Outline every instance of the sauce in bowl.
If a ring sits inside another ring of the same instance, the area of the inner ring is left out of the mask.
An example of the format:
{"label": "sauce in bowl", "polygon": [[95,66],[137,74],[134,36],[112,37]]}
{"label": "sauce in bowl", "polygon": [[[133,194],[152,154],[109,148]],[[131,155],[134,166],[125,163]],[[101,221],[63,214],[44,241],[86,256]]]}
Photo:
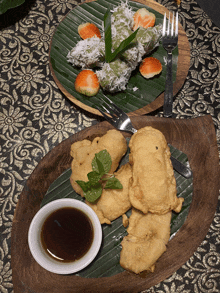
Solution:
{"label": "sauce in bowl", "polygon": [[91,246],[93,241],[94,235],[93,227],[91,222],[88,216],[82,211],[76,208],[70,207],[66,207],[57,210],[52,213],[45,221],[42,227],[41,234],[41,239],[42,245],[46,252],[52,257],[59,261],[66,262],[71,262],[77,260],[81,258],[87,253]]}

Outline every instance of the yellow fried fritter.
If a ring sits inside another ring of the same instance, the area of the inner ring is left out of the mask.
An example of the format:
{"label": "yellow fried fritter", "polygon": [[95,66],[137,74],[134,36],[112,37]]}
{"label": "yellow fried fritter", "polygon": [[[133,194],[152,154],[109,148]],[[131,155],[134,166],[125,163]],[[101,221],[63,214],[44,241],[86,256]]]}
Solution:
{"label": "yellow fried fritter", "polygon": [[76,192],[83,196],[83,192],[80,186],[76,182],[76,180],[88,181],[87,174],[92,171],[91,163],[94,158],[96,153],[98,153],[102,150],[106,149],[111,157],[112,163],[111,168],[109,172],[112,173],[115,171],[122,157],[127,151],[127,144],[126,140],[122,134],[118,131],[113,129],[114,130],[109,130],[106,134],[101,137],[96,137],[92,142],[88,140],[79,141],[72,144],[70,153],[73,159],[71,165],[72,172],[70,180],[72,186]]}
{"label": "yellow fried fritter", "polygon": [[153,213],[143,214],[142,212],[132,208],[132,214],[129,220],[128,235],[124,237],[121,243],[122,247],[120,258],[120,265],[125,269],[133,272],[137,274],[143,271],[148,270],[153,272],[155,267],[155,263],[158,259],[166,250],[166,245],[169,239],[170,235],[170,230],[171,212],[162,215],[152,214]]}
{"label": "yellow fried fritter", "polygon": [[136,132],[132,137],[129,144],[130,152],[129,160],[132,166],[132,177],[129,189],[129,195],[132,206],[140,210],[144,213],[153,212],[151,213],[163,214],[173,210],[177,212],[180,212],[184,198],[177,198],[176,193],[176,181],[174,175],[173,168],[170,159],[170,151],[164,136],[160,131],[151,127],[144,127]]}
{"label": "yellow fried fritter", "polygon": [[128,188],[129,180],[132,174],[131,167],[129,162],[121,167],[118,171],[114,173],[115,177],[122,183],[123,189],[104,189],[100,198],[94,203],[86,202],[96,213],[99,218],[101,224],[105,223],[110,224],[115,219],[122,215],[131,208],[131,204],[128,195]]}

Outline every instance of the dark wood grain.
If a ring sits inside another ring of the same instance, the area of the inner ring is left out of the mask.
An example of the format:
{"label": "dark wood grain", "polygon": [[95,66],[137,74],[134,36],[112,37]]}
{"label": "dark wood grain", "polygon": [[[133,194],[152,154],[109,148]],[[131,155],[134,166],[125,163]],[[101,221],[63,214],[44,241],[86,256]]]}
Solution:
{"label": "dark wood grain", "polygon": [[[183,85],[187,76],[190,64],[190,47],[187,36],[180,23],[179,22],[178,35],[178,60],[177,67],[176,80],[173,85],[173,94],[176,95]],[[70,94],[57,78],[52,66],[50,62],[50,69],[53,77],[57,85],[66,97],[76,105],[86,111],[96,115],[101,116],[101,114],[98,110],[87,105],[78,100]],[[163,106],[164,98],[164,93],[161,93],[154,101],[144,107],[130,113],[129,112],[130,116],[143,115],[154,111],[158,109]],[[157,11],[162,14],[170,12],[165,7],[158,3],[153,0],[132,0],[141,3]],[[87,2],[91,2],[95,0],[84,1]],[[53,44],[51,43],[50,47]]]}
{"label": "dark wood grain", "polygon": [[73,142],[87,138],[91,140],[97,136],[102,136],[108,130],[113,128],[107,122],[103,122],[77,133],[57,146],[44,157],[28,179],[19,199],[14,216],[12,231],[12,274],[15,293],[27,292],[42,293],[58,293],[88,292],[92,293],[103,292],[139,292],[156,284],[168,277],[184,264],[191,256],[206,236],[210,225],[213,219],[218,199],[220,169],[219,171],[218,153],[215,132],[211,116],[206,116],[189,120],[180,120],[152,117],[134,116],[132,120],[134,126],[138,129],[148,125],[156,128],[163,132],[168,142],[180,150],[187,154],[193,173],[193,199],[187,219],[175,237],[168,243],[167,250],[156,263],[156,269],[154,273],[136,275],[125,271],[112,277],[95,279],[85,278],[69,275],[56,275],[45,270],[35,262],[28,248],[28,231],[31,220],[40,207],[40,203],[51,183],[66,169],[70,167],[71,160],[70,153],[70,147]]}

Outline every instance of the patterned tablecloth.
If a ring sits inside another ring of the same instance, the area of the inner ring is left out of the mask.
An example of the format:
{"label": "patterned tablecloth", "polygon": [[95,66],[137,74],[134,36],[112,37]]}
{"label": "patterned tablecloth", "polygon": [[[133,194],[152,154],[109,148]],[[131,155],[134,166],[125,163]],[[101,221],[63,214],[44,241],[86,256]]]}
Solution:
{"label": "patterned tablecloth", "polygon": [[[57,26],[64,16],[79,3],[74,0],[26,0],[25,4],[0,16],[0,98],[1,102],[0,111],[0,293],[13,292],[10,245],[12,221],[17,201],[26,181],[40,160],[56,145],[73,134],[87,127],[97,123],[98,118],[88,114],[77,108],[60,92],[51,75],[48,58],[49,46],[52,35]],[[191,48],[191,63],[189,72],[184,85],[175,98],[174,111],[177,119],[190,118],[211,114],[216,130],[217,140],[220,147],[220,30],[194,0],[182,0],[179,10],[180,21],[187,34]],[[213,222],[206,237],[190,259],[177,271],[169,278],[144,292],[160,293],[179,292],[183,293],[190,292],[220,292],[220,211],[218,206]],[[176,4],[171,0],[157,0],[170,10],[176,10]],[[161,115],[159,110],[156,115]]]}

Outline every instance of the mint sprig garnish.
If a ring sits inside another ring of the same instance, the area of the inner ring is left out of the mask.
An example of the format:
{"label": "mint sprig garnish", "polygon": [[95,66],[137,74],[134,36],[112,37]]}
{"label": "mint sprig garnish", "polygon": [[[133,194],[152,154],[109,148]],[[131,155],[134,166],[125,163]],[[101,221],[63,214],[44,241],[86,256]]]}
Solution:
{"label": "mint sprig garnish", "polygon": [[106,189],[122,189],[123,187],[119,180],[118,179],[114,177],[110,177],[106,183],[105,188]]}
{"label": "mint sprig garnish", "polygon": [[87,182],[80,180],[76,181],[83,191],[83,194],[87,201],[92,202],[94,202],[101,196],[103,188],[103,184],[105,181],[105,185],[104,188],[107,189],[122,189],[123,187],[119,180],[112,174],[108,174],[111,168],[112,162],[111,157],[107,150],[105,150],[107,149],[103,150],[98,153],[96,153],[94,158],[92,161],[92,171],[87,174],[88,181]]}
{"label": "mint sprig garnish", "polygon": [[118,47],[117,47],[113,53],[112,52],[112,43],[111,24],[111,17],[110,8],[108,8],[108,9],[104,16],[104,24],[105,50],[105,61],[108,63],[112,62],[117,56],[125,50],[134,39],[139,29],[139,28],[128,37],[122,41]]}
{"label": "mint sprig garnish", "polygon": [[93,171],[95,171],[101,175],[107,174],[110,171],[112,163],[111,157],[107,150],[103,150],[98,153],[96,153],[94,158],[92,162],[92,167]]}

